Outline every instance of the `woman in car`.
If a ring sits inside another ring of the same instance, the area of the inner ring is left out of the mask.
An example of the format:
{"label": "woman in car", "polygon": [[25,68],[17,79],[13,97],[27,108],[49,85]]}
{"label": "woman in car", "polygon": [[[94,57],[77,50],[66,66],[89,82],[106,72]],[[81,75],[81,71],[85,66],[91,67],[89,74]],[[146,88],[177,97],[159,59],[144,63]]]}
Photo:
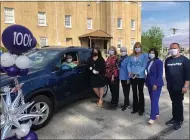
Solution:
{"label": "woman in car", "polygon": [[91,56],[88,60],[87,65],[88,63],[88,67],[90,71],[90,79],[91,85],[94,91],[99,99],[97,103],[97,104],[98,107],[102,107],[103,103],[103,98],[105,82],[105,60],[104,60],[100,51],[98,47],[95,47],[92,51]]}
{"label": "woman in car", "polygon": [[106,61],[106,77],[108,81],[109,87],[111,92],[112,98],[110,102],[113,106],[113,107],[117,107],[118,106],[119,98],[119,75],[118,60],[117,51],[115,47],[113,46],[111,46],[108,51],[109,55],[109,56]]}
{"label": "woman in car", "polygon": [[67,54],[66,58],[66,62],[63,63],[63,65],[66,64],[64,65],[68,65],[72,67],[73,68],[77,66],[77,64],[73,63],[73,60],[72,55],[68,54]]}

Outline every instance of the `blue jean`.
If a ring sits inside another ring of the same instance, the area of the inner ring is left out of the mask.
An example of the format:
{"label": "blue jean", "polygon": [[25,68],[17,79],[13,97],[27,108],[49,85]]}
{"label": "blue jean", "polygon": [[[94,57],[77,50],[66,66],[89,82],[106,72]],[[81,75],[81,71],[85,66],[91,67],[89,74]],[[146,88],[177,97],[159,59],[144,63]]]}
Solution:
{"label": "blue jean", "polygon": [[162,88],[163,87],[157,87],[157,90],[152,90],[152,86],[148,86],[149,95],[150,95],[151,104],[151,108],[150,119],[155,120],[156,119],[156,115],[159,115],[159,100]]}

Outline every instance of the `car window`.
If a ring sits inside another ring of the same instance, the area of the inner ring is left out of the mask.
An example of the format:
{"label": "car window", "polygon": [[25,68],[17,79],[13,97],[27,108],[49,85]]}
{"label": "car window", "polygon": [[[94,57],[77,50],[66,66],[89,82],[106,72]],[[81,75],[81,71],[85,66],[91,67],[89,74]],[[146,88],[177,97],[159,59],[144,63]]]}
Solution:
{"label": "car window", "polygon": [[53,60],[59,53],[59,51],[57,50],[36,50],[32,51],[24,55],[28,56],[28,57],[31,61],[30,60],[31,64],[30,65],[31,69],[40,69],[44,67],[50,63],[52,59]]}
{"label": "car window", "polygon": [[80,52],[80,59],[83,64],[87,62],[87,61],[91,55],[91,51],[89,50],[84,50]]}

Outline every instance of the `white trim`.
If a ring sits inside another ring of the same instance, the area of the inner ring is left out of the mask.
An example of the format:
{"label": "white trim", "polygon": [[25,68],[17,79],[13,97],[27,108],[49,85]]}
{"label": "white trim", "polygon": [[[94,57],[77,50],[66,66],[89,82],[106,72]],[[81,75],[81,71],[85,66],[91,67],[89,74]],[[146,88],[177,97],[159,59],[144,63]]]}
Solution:
{"label": "white trim", "polygon": [[[7,24],[14,24],[15,22],[14,8],[4,7],[4,23]],[[11,10],[12,14],[11,12],[13,18],[12,21],[5,21],[6,19],[6,15],[5,14],[6,10],[9,10],[7,9]]]}
{"label": "white trim", "polygon": [[[40,37],[40,42],[39,40],[40,47],[41,49],[41,47],[49,45],[48,44],[48,38],[46,37]],[[41,41],[41,39],[45,39],[45,45],[42,46]]]}
{"label": "white trim", "polygon": [[134,27],[133,28],[131,27],[131,30],[135,30],[136,26],[136,24],[135,20],[131,19],[131,25],[132,27],[132,21],[134,21]]}
{"label": "white trim", "polygon": [[[47,26],[47,23],[46,14],[47,13],[43,12],[38,11],[38,26]],[[40,20],[44,20],[44,23],[39,23]],[[41,15],[43,17],[40,17],[40,13]]]}
{"label": "white trim", "polygon": [[[68,28],[72,28],[72,16],[70,15],[65,15],[65,20],[64,24],[65,22],[65,27]],[[69,25],[70,23],[69,27],[67,24],[66,26],[66,16],[70,17],[70,22]]]}
{"label": "white trim", "polygon": [[[122,29],[122,18],[117,18],[117,29]],[[120,19],[120,27],[118,27],[118,22]]]}
{"label": "white trim", "polygon": [[[117,42],[117,49],[120,49],[122,46],[122,38],[118,38]],[[119,44],[120,46],[119,48],[118,46]]]}
{"label": "white trim", "polygon": [[[87,18],[87,29],[93,29],[93,22],[92,18]],[[91,25],[90,26],[92,27],[88,27],[88,22],[89,20]]]}

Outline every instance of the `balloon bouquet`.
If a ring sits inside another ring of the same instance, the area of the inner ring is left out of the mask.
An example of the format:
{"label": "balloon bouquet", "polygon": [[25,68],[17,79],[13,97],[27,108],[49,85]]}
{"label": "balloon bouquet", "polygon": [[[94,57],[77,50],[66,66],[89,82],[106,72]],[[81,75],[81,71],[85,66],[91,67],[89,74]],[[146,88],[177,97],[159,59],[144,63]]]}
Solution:
{"label": "balloon bouquet", "polygon": [[[1,94],[2,109],[1,110],[1,139],[10,139],[8,140],[14,139],[33,140],[37,140],[38,138],[36,133],[29,130],[32,124],[31,118],[32,119],[36,117],[44,116],[41,114],[28,114],[28,108],[30,108],[33,103],[25,103],[23,94],[21,88],[23,85],[23,83],[19,84],[18,81],[17,77],[20,76],[25,76],[27,75],[29,70],[28,70],[30,63],[30,59],[26,56],[24,54],[35,47],[37,42],[35,38],[29,29],[23,26],[19,25],[13,25],[8,27],[3,31],[2,36],[2,41],[4,45],[8,50],[10,52],[4,53],[1,56],[0,72],[2,73],[6,73],[9,77],[14,77],[14,81],[15,87],[11,88],[7,86],[3,88],[3,94]],[[11,94],[16,94],[16,98],[12,99]]]}

